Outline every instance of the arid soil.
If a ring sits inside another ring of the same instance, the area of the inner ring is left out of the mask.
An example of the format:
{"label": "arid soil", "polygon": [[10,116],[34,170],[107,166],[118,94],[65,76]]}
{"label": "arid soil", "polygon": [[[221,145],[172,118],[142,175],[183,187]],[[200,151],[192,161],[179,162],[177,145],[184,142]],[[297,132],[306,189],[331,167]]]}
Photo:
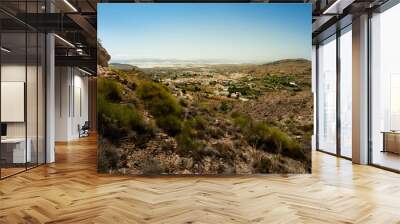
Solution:
{"label": "arid soil", "polygon": [[[99,170],[103,172],[112,172],[137,175],[182,174],[229,174],[278,173],[310,173],[311,163],[310,157],[313,109],[313,100],[311,90],[311,62],[306,60],[297,59],[280,61],[262,65],[206,65],[198,66],[139,69],[135,67],[124,70],[111,67],[99,67],[99,108],[100,133],[99,148]],[[129,117],[124,116],[128,113],[133,115]],[[112,114],[122,114],[117,117]]]}

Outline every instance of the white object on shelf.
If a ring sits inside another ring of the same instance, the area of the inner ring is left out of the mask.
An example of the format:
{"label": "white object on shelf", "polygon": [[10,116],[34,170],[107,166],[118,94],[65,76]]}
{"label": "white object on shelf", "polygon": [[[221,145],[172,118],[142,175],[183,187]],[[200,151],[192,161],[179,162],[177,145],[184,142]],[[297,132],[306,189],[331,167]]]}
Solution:
{"label": "white object on shelf", "polygon": [[2,81],[1,84],[1,122],[24,122],[24,115],[25,87],[25,82],[6,82]]}
{"label": "white object on shelf", "polygon": [[28,138],[26,142],[28,143],[26,149],[26,154],[25,151],[25,138],[6,138],[8,139],[3,139],[1,140],[1,144],[14,144],[13,153],[13,163],[20,163],[31,162],[32,153],[31,152],[31,147],[32,143],[31,139]]}

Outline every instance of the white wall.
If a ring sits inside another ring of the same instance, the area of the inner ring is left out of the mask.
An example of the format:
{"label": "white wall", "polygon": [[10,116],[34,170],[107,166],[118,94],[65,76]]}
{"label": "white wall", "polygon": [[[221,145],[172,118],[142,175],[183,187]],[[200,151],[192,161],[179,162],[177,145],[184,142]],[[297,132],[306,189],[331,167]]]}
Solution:
{"label": "white wall", "polygon": [[336,153],[336,81],[336,42],[335,35],[319,46],[318,51],[318,90],[318,139],[318,149],[332,153]]}
{"label": "white wall", "polygon": [[68,141],[69,126],[68,122],[69,112],[69,98],[68,93],[69,91],[70,77],[69,73],[70,69],[66,67],[56,67],[55,70],[55,114],[54,112],[55,118],[55,141]]}
{"label": "white wall", "polygon": [[341,34],[340,39],[340,90],[340,129],[341,127],[340,136],[340,143],[341,155],[350,158],[352,157],[352,33],[351,29],[346,32]]}
{"label": "white wall", "polygon": [[78,75],[76,74],[77,70],[75,70],[74,80],[73,84],[74,88],[74,93],[73,91],[74,96],[72,96],[74,100],[74,106],[72,109],[73,114],[72,112],[71,127],[72,127],[70,135],[74,137],[72,138],[79,138],[78,125],[82,126],[85,122],[86,121],[88,121],[88,78],[81,75],[83,74],[79,72]]}
{"label": "white wall", "polygon": [[316,54],[317,54],[315,45],[313,45],[312,48],[312,84],[313,102],[313,106],[314,104],[313,111],[314,114],[313,119],[313,125],[314,123],[312,139],[311,147],[312,145],[312,150],[316,150],[316,125],[317,127],[316,118],[317,114],[316,113],[316,107],[317,103],[316,98],[317,91],[316,90],[316,80],[317,82],[316,75],[316,67],[317,69],[316,62]]}
{"label": "white wall", "polygon": [[88,119],[88,78],[81,72],[78,69],[70,67],[56,67],[56,76],[55,107],[55,122],[56,126],[55,137],[55,141],[70,141],[79,138],[78,125],[83,125]]}
{"label": "white wall", "polygon": [[26,70],[25,64],[21,65],[15,64],[3,64],[1,67],[2,71],[1,75],[3,76],[1,77],[2,81],[18,81],[25,82],[25,75],[26,73],[25,68]]}

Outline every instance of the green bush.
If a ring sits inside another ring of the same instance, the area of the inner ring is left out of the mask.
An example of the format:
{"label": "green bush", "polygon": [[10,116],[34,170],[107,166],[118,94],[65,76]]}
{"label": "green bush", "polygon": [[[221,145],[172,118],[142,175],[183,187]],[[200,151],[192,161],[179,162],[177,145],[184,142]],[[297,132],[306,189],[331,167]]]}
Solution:
{"label": "green bush", "polygon": [[217,150],[219,154],[220,158],[221,158],[225,159],[228,163],[232,164],[234,163],[235,155],[236,154],[232,147],[229,145],[225,143],[220,142],[215,145],[215,147]]}
{"label": "green bush", "polygon": [[275,127],[271,127],[264,122],[258,122],[254,121],[249,117],[239,113],[235,112],[230,115],[234,118],[234,123],[241,131],[244,135],[248,143],[256,147],[256,148],[264,150],[271,153],[279,153],[285,156],[292,158],[296,160],[305,160],[306,158],[304,151],[301,148],[298,142],[297,142],[291,138],[285,133]]}
{"label": "green bush", "polygon": [[219,108],[222,112],[226,112],[231,111],[233,107],[231,103],[228,101],[222,101],[220,104]]}
{"label": "green bush", "polygon": [[112,67],[111,66],[110,70],[115,73],[119,76],[125,79],[129,78],[128,77],[128,73],[122,70]]}
{"label": "green bush", "polygon": [[114,144],[118,145],[119,141],[119,139],[128,134],[129,130],[128,128],[118,126],[118,124],[103,114],[99,114],[99,132],[100,136],[101,136],[108,139],[109,140]]}
{"label": "green bush", "polygon": [[240,85],[233,84],[229,86],[228,89],[229,94],[240,92],[239,93],[244,96],[251,95],[252,93],[252,92],[249,86],[248,86],[244,84]]}
{"label": "green bush", "polygon": [[167,115],[180,116],[182,110],[181,109],[180,105],[175,102],[177,101],[167,98],[154,98],[148,101],[145,101],[145,103],[148,107],[150,111],[150,112],[153,116],[158,117]]}
{"label": "green bush", "polygon": [[307,132],[312,132],[314,127],[312,123],[310,124],[305,124],[299,127],[302,131]]}
{"label": "green bush", "polygon": [[109,79],[103,78],[99,78],[97,82],[98,90],[99,95],[100,95],[104,96],[106,100],[114,102],[118,102],[121,101],[122,97],[122,87],[117,81]]}
{"label": "green bush", "polygon": [[238,127],[243,130],[252,122],[250,117],[247,115],[237,112],[233,112],[231,115],[231,116],[233,119],[234,124]]}
{"label": "green bush", "polygon": [[158,83],[143,81],[139,86],[136,92],[139,98],[143,100],[144,103],[151,113],[156,119],[157,126],[158,126],[164,130],[169,134],[173,136],[177,135],[180,131],[181,127],[181,119],[182,109],[181,105],[177,102],[176,98],[168,91],[168,88]]}
{"label": "green bush", "polygon": [[151,82],[142,82],[140,86],[139,86],[137,90],[137,94],[144,102],[149,108],[152,114],[157,117],[172,114],[178,116],[183,112],[181,107],[173,95],[169,92],[167,87],[163,86],[162,84]]}
{"label": "green bush", "polygon": [[305,159],[304,153],[301,149],[299,144],[294,140],[292,139],[286,134],[277,128],[273,127],[269,127],[266,123],[260,122],[251,125],[246,135],[249,142],[255,145],[259,148],[273,153],[281,153],[281,154],[297,160],[301,160]]}
{"label": "green bush", "polygon": [[198,115],[196,116],[187,122],[188,125],[193,128],[197,130],[205,130],[207,127],[207,121],[201,116]]}
{"label": "green bush", "polygon": [[98,94],[97,102],[99,122],[99,133],[103,136],[107,138],[114,143],[118,143],[119,139],[128,135],[128,133],[134,131],[138,135],[142,136],[151,134],[152,128],[146,124],[142,115],[133,105],[126,104],[122,104],[111,102],[102,94]]}
{"label": "green bush", "polygon": [[235,118],[240,116],[244,114],[240,112],[235,110],[235,111],[232,112],[231,115],[232,118]]}
{"label": "green bush", "polygon": [[191,133],[183,132],[182,133],[175,137],[178,144],[177,151],[177,152],[180,156],[189,157],[193,158],[194,160],[199,161],[201,158],[200,151],[202,147],[202,144],[195,139],[189,134]]}
{"label": "green bush", "polygon": [[278,142],[273,139],[270,127],[265,123],[261,122],[251,122],[247,127],[245,133],[246,138],[249,143],[257,148],[259,148],[272,153],[279,153],[280,151],[279,143],[275,144],[276,142]]}
{"label": "green bush", "polygon": [[181,98],[179,100],[179,104],[184,107],[187,107],[188,105],[188,103],[185,99]]}
{"label": "green bush", "polygon": [[275,145],[276,146],[280,148],[280,150],[281,154],[297,160],[304,160],[305,158],[305,154],[301,149],[300,145],[295,140],[291,139],[288,135],[276,128],[271,128],[271,138],[272,138]]}
{"label": "green bush", "polygon": [[190,129],[192,134],[193,138],[199,139],[203,139],[212,133],[209,133],[209,129],[207,121],[203,116],[197,115],[196,116],[190,119],[185,121],[184,124],[186,128],[186,129]]}
{"label": "green bush", "polygon": [[[111,170],[119,168],[118,167],[118,163],[120,159],[119,153],[117,148],[111,144],[103,143],[104,144],[99,144],[99,148],[97,153],[98,157],[97,164],[97,170],[100,172],[107,172]],[[100,139],[99,137],[99,141],[102,141],[101,137]]]}
{"label": "green bush", "polygon": [[196,130],[195,130],[190,126],[189,122],[185,122],[182,127],[182,130],[180,134],[175,137],[178,146],[177,147],[177,152],[180,156],[189,157],[193,158],[196,161],[200,161],[203,155],[202,150],[204,148],[204,144],[201,143],[196,136]]}
{"label": "green bush", "polygon": [[292,83],[299,83],[294,75],[276,76],[278,75],[268,75],[264,77],[264,85],[266,88],[274,90],[279,89],[289,89],[297,91],[302,89],[300,87],[296,85],[292,85]]}
{"label": "green bush", "polygon": [[173,115],[165,115],[167,116],[163,116],[156,118],[156,125],[165,131],[166,131],[169,135],[174,136],[181,132],[182,127],[182,123],[180,119],[177,117]]}
{"label": "green bush", "polygon": [[304,151],[303,151],[298,143],[294,141],[290,141],[286,146],[282,148],[282,150],[281,154],[285,156],[289,157],[296,160],[305,160],[307,159]]}
{"label": "green bush", "polygon": [[101,95],[98,95],[98,113],[106,116],[118,123],[120,127],[125,127],[130,128],[136,131],[144,131],[141,129],[145,128],[144,120],[142,115],[139,112],[133,105],[127,104],[120,104],[109,102]]}

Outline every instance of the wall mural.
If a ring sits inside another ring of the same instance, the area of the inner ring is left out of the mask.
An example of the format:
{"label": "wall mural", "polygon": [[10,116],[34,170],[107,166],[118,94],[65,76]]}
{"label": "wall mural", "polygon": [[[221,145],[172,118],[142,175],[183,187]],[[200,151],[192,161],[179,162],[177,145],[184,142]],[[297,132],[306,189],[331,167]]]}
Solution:
{"label": "wall mural", "polygon": [[202,174],[227,175],[269,173],[311,173],[311,137],[313,133],[313,97],[311,90],[311,4],[246,4],[121,4],[103,3],[98,5],[98,37],[102,46],[112,56],[108,65],[98,66],[98,119],[99,123],[98,158],[98,171],[131,175]]}

